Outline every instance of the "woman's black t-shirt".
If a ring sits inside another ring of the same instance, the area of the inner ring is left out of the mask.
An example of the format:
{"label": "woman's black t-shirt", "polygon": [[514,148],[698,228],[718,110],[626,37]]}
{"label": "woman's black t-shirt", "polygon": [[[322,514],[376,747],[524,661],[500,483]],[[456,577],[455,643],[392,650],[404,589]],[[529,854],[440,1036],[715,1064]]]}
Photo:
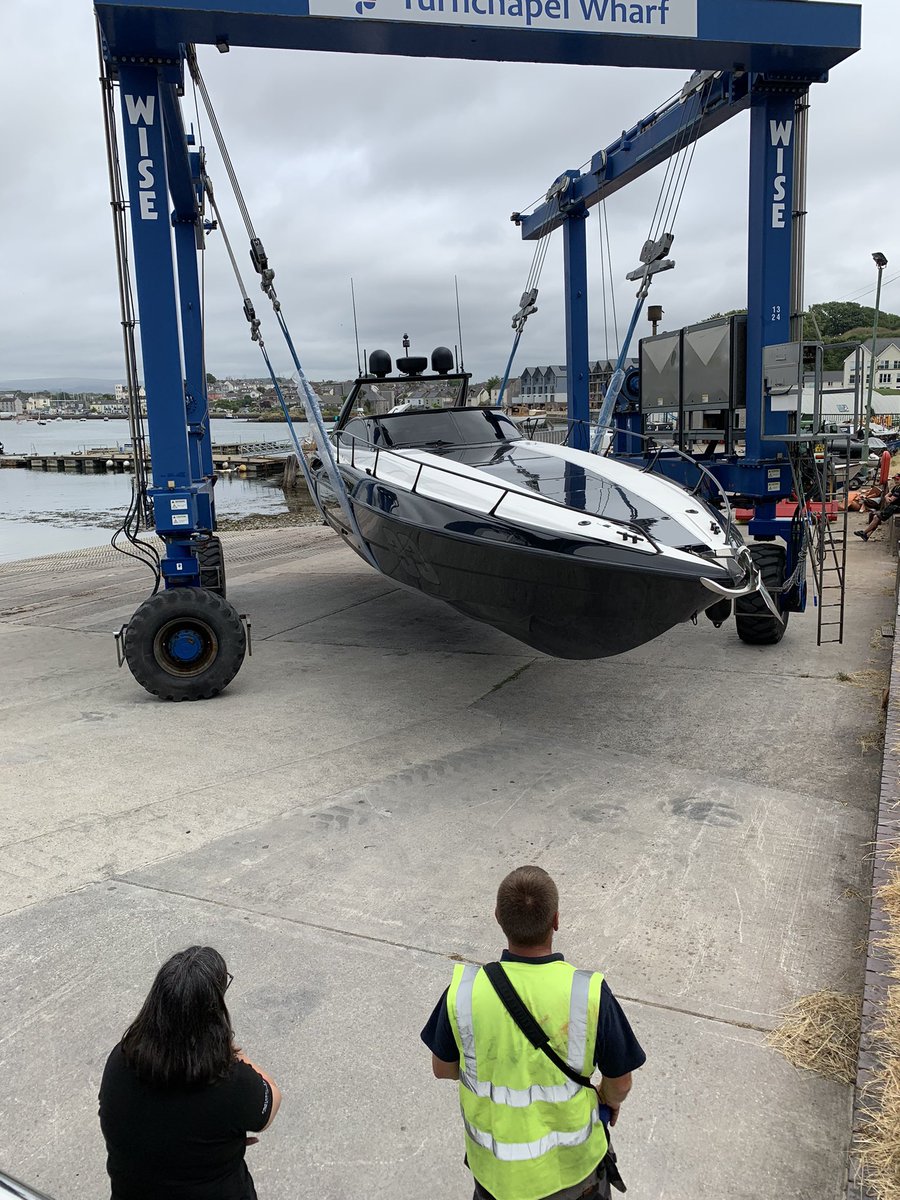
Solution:
{"label": "woman's black t-shirt", "polygon": [[257,1072],[244,1062],[236,1061],[225,1078],[209,1085],[186,1087],[159,1087],[140,1080],[126,1062],[120,1044],[109,1054],[99,1093],[99,1116],[107,1147],[107,1168],[112,1184],[111,1200],[247,1200],[256,1196],[244,1159],[247,1131],[260,1131],[269,1119],[272,1101],[271,1088]]}

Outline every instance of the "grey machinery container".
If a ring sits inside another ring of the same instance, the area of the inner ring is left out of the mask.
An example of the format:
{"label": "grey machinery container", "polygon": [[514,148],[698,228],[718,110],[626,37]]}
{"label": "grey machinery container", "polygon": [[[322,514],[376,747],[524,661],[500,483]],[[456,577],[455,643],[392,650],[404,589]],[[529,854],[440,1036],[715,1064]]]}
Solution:
{"label": "grey machinery container", "polygon": [[641,406],[647,433],[663,429],[673,420],[669,414],[677,414],[675,436],[680,446],[689,448],[696,442],[712,443],[723,442],[727,453],[733,452],[736,432],[743,427],[746,403],[746,316],[741,314],[708,321],[673,332],[642,339],[640,349],[641,381]]}

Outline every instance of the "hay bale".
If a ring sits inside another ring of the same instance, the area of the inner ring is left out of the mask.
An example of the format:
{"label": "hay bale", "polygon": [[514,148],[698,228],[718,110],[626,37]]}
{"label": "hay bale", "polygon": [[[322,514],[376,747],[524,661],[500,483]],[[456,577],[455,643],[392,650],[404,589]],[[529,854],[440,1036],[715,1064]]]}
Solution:
{"label": "hay bale", "polygon": [[767,1044],[781,1053],[791,1064],[799,1069],[812,1071],[827,1079],[846,1084],[855,1083],[861,1014],[861,1000],[857,997],[834,991],[825,990],[799,999],[783,1012],[783,1023],[766,1037]]}
{"label": "hay bale", "polygon": [[863,1119],[854,1139],[854,1149],[858,1166],[858,1176],[869,1192],[880,1200],[900,1200],[900,1057],[896,1054],[900,1044],[900,988],[889,989],[877,1035],[887,1051],[881,1065],[864,1088],[862,1095]]}

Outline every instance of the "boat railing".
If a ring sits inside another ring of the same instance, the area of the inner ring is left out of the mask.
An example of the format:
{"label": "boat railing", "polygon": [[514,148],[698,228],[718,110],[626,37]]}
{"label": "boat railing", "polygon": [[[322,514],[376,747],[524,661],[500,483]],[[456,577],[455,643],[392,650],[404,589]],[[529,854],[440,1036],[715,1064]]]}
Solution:
{"label": "boat railing", "polygon": [[37,1191],[0,1170],[0,1199],[5,1200],[53,1200],[43,1192]]}
{"label": "boat railing", "polygon": [[[475,488],[497,494],[494,502],[483,511],[485,515],[494,517],[507,497],[515,497],[519,501],[526,501],[577,515],[582,518],[580,525],[590,525],[590,518],[616,529],[635,548],[645,545],[648,552],[658,555],[663,553],[659,544],[646,530],[636,524],[586,512],[524,488],[511,486],[481,477],[476,478],[438,463],[417,461],[395,450],[377,446],[368,440],[342,430],[335,432],[333,440],[337,462],[365,472],[375,478],[386,478],[379,474],[379,464],[384,457],[401,465],[401,471],[408,475],[403,484],[412,494],[417,494],[424,471],[446,475],[456,481],[464,481]],[[362,460],[362,455],[375,457],[372,463]],[[407,449],[427,451],[427,447],[413,447]],[[388,477],[387,482],[398,482],[395,477]],[[416,468],[414,473],[408,470],[412,465]],[[577,530],[573,529],[572,534],[577,536]]]}

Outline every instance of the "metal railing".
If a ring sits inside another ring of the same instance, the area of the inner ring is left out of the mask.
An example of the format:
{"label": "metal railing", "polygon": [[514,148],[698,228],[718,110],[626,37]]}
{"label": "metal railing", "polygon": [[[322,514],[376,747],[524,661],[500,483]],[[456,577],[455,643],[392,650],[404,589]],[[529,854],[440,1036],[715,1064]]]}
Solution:
{"label": "metal railing", "polygon": [[[379,447],[353,434],[340,431],[334,437],[336,459],[339,465],[348,465],[353,469],[363,470],[374,478],[396,483],[396,480],[379,477],[378,466],[382,457],[399,461],[406,469],[413,463],[416,467],[415,477],[408,489],[410,493],[436,498],[418,490],[424,470],[446,475],[457,481],[461,480],[498,492],[497,500],[483,515],[493,517],[507,496],[527,499],[541,504],[585,517],[592,515],[598,520],[623,531],[629,539],[639,538],[649,544],[653,553],[659,555],[663,553],[657,541],[641,527],[631,522],[620,521],[597,514],[590,514],[524,488],[510,486],[480,477],[476,478],[437,463],[418,462],[394,450]],[[371,466],[365,463],[357,464],[357,452],[375,456]],[[427,452],[427,447],[413,447],[407,449]],[[349,456],[344,448],[349,440],[350,444]],[[577,531],[573,530],[573,536],[578,536]]]}
{"label": "metal railing", "polygon": [[276,455],[293,451],[293,444],[287,440],[279,441],[243,442],[236,443],[228,442],[212,445],[212,451],[220,454],[225,448],[229,452],[237,455],[254,454],[267,454]]}
{"label": "metal railing", "polygon": [[15,1198],[15,1200],[53,1200],[47,1194],[37,1191],[0,1170],[0,1197],[7,1198]]}

